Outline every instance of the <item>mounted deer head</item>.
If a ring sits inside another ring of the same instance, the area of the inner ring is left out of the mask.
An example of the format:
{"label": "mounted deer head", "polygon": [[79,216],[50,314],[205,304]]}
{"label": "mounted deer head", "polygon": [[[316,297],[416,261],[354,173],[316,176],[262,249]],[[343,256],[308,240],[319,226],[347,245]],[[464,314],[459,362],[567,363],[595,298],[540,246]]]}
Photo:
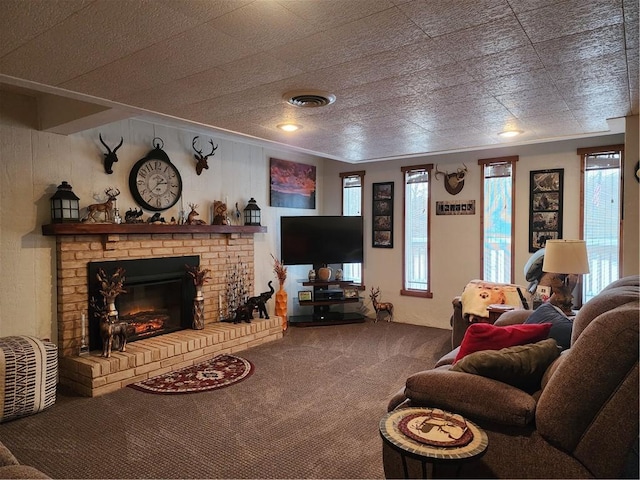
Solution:
{"label": "mounted deer head", "polygon": [[197,161],[196,167],[196,171],[197,175],[201,174],[203,169],[207,169],[209,168],[207,160],[209,157],[213,156],[215,152],[219,145],[214,145],[212,140],[209,141],[212,147],[212,149],[210,153],[204,156],[202,150],[198,150],[196,147],[196,143],[199,137],[200,136],[195,136],[192,142],[192,149],[196,152],[194,156]]}
{"label": "mounted deer head", "polygon": [[104,164],[105,171],[108,175],[113,173],[112,167],[114,162],[118,162],[118,159],[116,153],[118,149],[122,146],[123,142],[123,136],[120,142],[112,151],[110,148],[103,140],[100,133],[99,135],[100,141],[107,150],[107,153],[103,154],[105,155]]}
{"label": "mounted deer head", "polygon": [[457,171],[452,173],[439,171],[436,164],[436,171],[434,176],[437,180],[438,174],[442,175],[447,179],[444,183],[445,190],[450,194],[453,195],[460,193],[464,186],[464,182],[468,169],[464,163],[463,164],[464,168],[458,168]]}

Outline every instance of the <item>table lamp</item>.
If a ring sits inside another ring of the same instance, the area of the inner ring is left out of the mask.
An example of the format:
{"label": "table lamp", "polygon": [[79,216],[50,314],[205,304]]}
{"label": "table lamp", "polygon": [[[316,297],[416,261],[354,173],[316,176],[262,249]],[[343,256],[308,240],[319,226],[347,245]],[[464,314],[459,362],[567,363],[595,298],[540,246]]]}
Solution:
{"label": "table lamp", "polygon": [[[552,295],[549,302],[561,309],[566,314],[571,314],[573,303],[572,291],[576,284],[580,274],[589,273],[589,266],[586,246],[586,242],[582,240],[548,240],[545,245],[545,252],[542,270],[544,272],[559,274],[551,281]],[[570,278],[572,275],[576,280],[572,282]]]}

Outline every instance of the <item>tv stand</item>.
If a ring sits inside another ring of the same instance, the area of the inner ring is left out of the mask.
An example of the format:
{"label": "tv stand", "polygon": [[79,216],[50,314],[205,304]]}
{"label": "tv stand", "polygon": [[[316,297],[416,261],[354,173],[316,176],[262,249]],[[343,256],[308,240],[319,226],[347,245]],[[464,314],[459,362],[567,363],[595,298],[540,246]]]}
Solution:
{"label": "tv stand", "polygon": [[[313,300],[303,301],[299,302],[301,306],[313,306],[313,313],[310,315],[289,316],[289,324],[296,326],[317,326],[332,325],[350,323],[360,323],[365,321],[365,317],[361,314],[356,312],[349,312],[333,311],[329,308],[333,305],[342,305],[350,303],[360,303],[360,297],[350,298],[345,298],[343,292],[345,287],[351,287],[356,288],[359,286],[349,281],[302,281],[303,286],[312,286],[314,290]],[[340,290],[333,290],[328,287],[338,286]]]}

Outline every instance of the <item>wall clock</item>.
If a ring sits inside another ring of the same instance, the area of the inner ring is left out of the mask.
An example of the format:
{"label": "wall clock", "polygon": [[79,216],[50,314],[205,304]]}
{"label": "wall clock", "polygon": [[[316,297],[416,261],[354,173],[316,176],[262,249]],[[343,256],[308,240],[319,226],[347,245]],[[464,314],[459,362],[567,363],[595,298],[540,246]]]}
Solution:
{"label": "wall clock", "polygon": [[175,205],[181,196],[182,188],[182,182],[180,174],[176,166],[172,164],[167,154],[162,150],[163,144],[162,140],[158,138],[153,139],[154,148],[143,158],[134,164],[129,176],[129,184],[132,195],[138,204],[145,209],[153,211],[163,211]]}

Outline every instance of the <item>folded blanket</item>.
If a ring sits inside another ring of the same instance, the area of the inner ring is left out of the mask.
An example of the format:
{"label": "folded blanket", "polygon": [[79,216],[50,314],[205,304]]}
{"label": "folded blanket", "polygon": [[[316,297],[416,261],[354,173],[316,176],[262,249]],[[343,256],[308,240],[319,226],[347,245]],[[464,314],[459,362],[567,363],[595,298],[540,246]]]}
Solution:
{"label": "folded blanket", "polygon": [[524,287],[513,284],[496,283],[488,282],[476,279],[469,282],[466,286],[461,296],[462,310],[463,317],[471,323],[481,321],[487,321],[489,316],[487,309],[488,305],[499,304],[511,305],[517,308],[523,308],[522,302],[517,290],[519,287],[530,307],[531,303],[530,295]]}

